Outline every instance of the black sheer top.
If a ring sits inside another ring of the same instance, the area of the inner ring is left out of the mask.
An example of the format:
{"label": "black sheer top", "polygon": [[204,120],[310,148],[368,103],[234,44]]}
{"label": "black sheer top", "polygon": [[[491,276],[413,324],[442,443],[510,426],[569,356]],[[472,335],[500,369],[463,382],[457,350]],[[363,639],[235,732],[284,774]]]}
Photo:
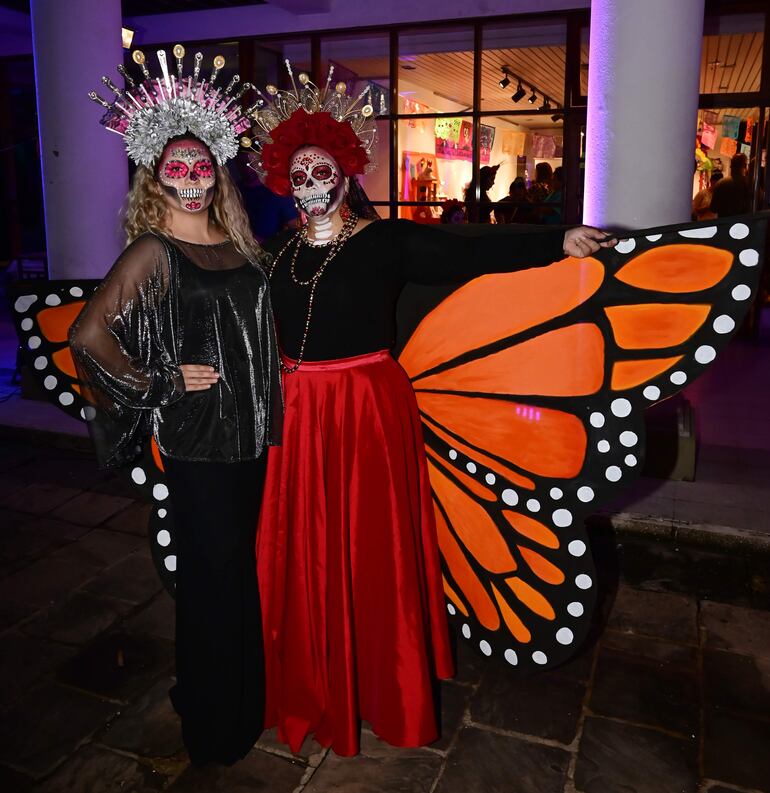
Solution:
{"label": "black sheer top", "polygon": [[[355,233],[330,263],[318,283],[304,359],[310,361],[339,359],[392,348],[396,335],[396,302],[406,282],[431,285],[460,284],[487,273],[506,272],[547,264],[563,258],[564,230],[527,231],[519,227],[486,225],[428,226],[405,220],[377,220]],[[271,290],[281,348],[290,359],[298,356],[307,314],[309,288],[296,285],[291,278],[290,264],[294,247],[293,242],[277,263],[271,277]],[[296,274],[299,280],[306,280],[321,266],[329,248],[303,246],[297,259]],[[275,256],[285,245],[293,232],[286,232],[265,243],[265,248]]]}
{"label": "black sheer top", "polygon": [[[152,433],[162,453],[178,459],[230,462],[257,458],[267,444],[280,443],[282,416],[279,369],[269,293],[265,271],[245,258],[230,241],[217,245],[196,245],[146,233],[126,248],[77,319],[70,332],[70,343],[86,398],[96,406],[96,416],[89,424],[102,466],[118,466],[133,460],[146,437]],[[218,382],[208,390],[186,393],[180,364],[208,364],[221,374]]]}

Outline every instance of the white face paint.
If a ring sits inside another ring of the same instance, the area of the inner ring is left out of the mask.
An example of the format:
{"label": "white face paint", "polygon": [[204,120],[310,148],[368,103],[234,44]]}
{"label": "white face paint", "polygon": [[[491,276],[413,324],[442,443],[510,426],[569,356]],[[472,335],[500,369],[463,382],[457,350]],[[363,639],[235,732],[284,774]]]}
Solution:
{"label": "white face paint", "polygon": [[306,146],[297,150],[290,160],[289,172],[293,196],[300,210],[306,214],[316,229],[316,239],[322,239],[331,235],[331,217],[340,207],[344,199],[347,182],[335,160],[324,150],[316,146]]}
{"label": "white face paint", "polygon": [[181,140],[170,144],[165,148],[158,165],[158,179],[172,205],[190,213],[196,213],[206,211],[213,200],[216,181],[216,174],[209,152],[196,140]]}

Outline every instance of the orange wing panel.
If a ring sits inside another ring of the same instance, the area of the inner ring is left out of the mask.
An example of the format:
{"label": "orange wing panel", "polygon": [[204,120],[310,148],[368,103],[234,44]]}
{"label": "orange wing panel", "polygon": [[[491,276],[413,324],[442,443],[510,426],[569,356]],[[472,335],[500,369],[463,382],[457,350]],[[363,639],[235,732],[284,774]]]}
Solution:
{"label": "orange wing panel", "polygon": [[650,249],[636,256],[614,275],[617,279],[637,288],[672,293],[684,293],[700,291],[713,287],[722,280],[729,271],[733,260],[732,252],[704,245],[680,244],[672,244]]}
{"label": "orange wing panel", "polygon": [[527,564],[536,576],[547,583],[555,585],[563,583],[565,579],[564,573],[540,554],[528,548],[521,546],[517,546],[522,556]]}
{"label": "orange wing panel", "polygon": [[531,633],[505,600],[496,587],[493,584],[492,589],[506,625],[513,636],[521,643],[528,643],[531,639]]}
{"label": "orange wing panel", "polygon": [[604,277],[604,266],[594,258],[581,259],[567,258],[549,266],[513,273],[483,276],[458,289],[424,318],[399,357],[400,363],[412,378],[433,367],[468,351],[512,335],[564,314],[581,304],[597,291]]}
{"label": "orange wing panel", "polygon": [[558,478],[571,478],[577,475],[582,467],[586,450],[587,438],[583,423],[572,414],[548,408],[534,407],[496,399],[448,394],[416,392],[419,409],[455,435],[464,438],[467,442],[534,474]]}
{"label": "orange wing panel", "polygon": [[451,466],[445,461],[432,449],[428,446],[425,447],[426,452],[443,468],[448,470],[469,489],[478,496],[488,501],[496,501],[496,496],[492,491],[464,472]]}
{"label": "orange wing panel", "polygon": [[612,390],[623,390],[637,386],[655,377],[668,369],[681,360],[683,356],[676,356],[669,358],[618,362],[613,365],[611,384]]}
{"label": "orange wing panel", "polygon": [[151,437],[151,453],[154,461],[158,469],[163,473],[164,469],[161,454],[154,437]]}
{"label": "orange wing panel", "polygon": [[42,309],[37,315],[38,324],[42,333],[50,342],[57,343],[67,341],[69,328],[77,317],[85,304],[85,300]]}
{"label": "orange wing panel", "polygon": [[442,582],[444,591],[447,596],[466,617],[470,615],[462,600],[447,581],[445,577],[442,574]]}
{"label": "orange wing panel", "polygon": [[65,347],[53,353],[51,357],[58,369],[76,380],[77,375],[73,358],[69,347]]}
{"label": "orange wing panel", "polygon": [[532,480],[521,475],[494,459],[478,452],[442,430],[423,415],[422,420],[435,434],[457,450],[461,451],[465,456],[470,457],[478,463],[487,467],[517,485],[527,489],[534,490],[535,484]]}
{"label": "orange wing panel", "polygon": [[618,345],[625,349],[661,349],[681,344],[693,336],[707,319],[711,307],[707,305],[668,304],[642,304],[611,307],[604,309],[612,326],[615,339]]}
{"label": "orange wing panel", "polygon": [[462,550],[457,543],[448,526],[440,510],[434,508],[439,544],[444,558],[456,583],[464,594],[480,623],[490,630],[497,630],[500,625],[499,615],[487,592],[470,566]]}
{"label": "orange wing panel", "polygon": [[506,582],[517,598],[532,611],[542,617],[548,620],[555,620],[555,612],[552,606],[546,598],[539,592],[523,580],[517,577],[507,578]]}
{"label": "orange wing panel", "polygon": [[481,565],[493,573],[501,573],[515,570],[517,565],[500,532],[484,507],[470,497],[447,477],[434,465],[434,464],[428,463],[430,479],[435,494],[448,515],[450,522],[464,544]]}
{"label": "orange wing panel", "polygon": [[604,340],[598,327],[587,322],[555,330],[487,356],[412,382],[415,389],[425,389],[483,393],[561,396],[574,396],[597,393],[603,382]]}
{"label": "orange wing panel", "polygon": [[560,544],[559,538],[550,529],[540,522],[530,517],[508,510],[503,510],[503,515],[517,532],[522,535],[545,547],[553,549],[557,549]]}

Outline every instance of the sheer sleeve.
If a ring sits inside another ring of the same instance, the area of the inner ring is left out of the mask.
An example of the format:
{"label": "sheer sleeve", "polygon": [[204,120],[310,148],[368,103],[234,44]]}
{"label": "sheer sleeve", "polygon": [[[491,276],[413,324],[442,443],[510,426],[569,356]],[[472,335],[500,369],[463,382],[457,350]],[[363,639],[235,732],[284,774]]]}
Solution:
{"label": "sheer sleeve", "polygon": [[163,243],[154,235],[145,235],[135,241],[123,252],[81,313],[70,331],[70,344],[85,398],[95,406],[97,415],[90,423],[100,462],[105,466],[120,465],[134,453],[139,432],[149,433],[149,410],[171,404],[185,393],[182,373],[164,345],[161,303],[169,282],[168,258]]}
{"label": "sheer sleeve", "polygon": [[284,411],[281,378],[280,361],[269,287],[266,277],[266,283],[263,295],[264,304],[258,307],[257,313],[259,320],[263,383],[263,390],[266,400],[267,414],[265,428],[265,443],[270,446],[277,446],[281,445],[283,427],[283,417]]}
{"label": "sheer sleeve", "polygon": [[508,225],[483,225],[431,226],[400,219],[396,224],[397,243],[400,254],[399,259],[401,281],[429,285],[437,285],[462,283],[488,273],[508,272],[546,265],[563,258],[564,229],[526,230]]}

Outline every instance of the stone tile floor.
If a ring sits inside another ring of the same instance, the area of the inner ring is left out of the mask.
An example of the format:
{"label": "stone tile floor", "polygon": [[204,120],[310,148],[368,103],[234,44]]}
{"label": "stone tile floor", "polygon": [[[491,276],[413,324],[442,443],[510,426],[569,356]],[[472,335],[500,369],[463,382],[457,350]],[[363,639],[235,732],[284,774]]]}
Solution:
{"label": "stone tile floor", "polygon": [[173,673],[173,603],[156,578],[143,532],[147,513],[127,483],[99,471],[86,454],[0,438],[0,790],[9,793],[134,793],[167,790],[177,793],[335,791],[354,793],[683,793],[770,792],[770,559],[758,552],[718,551],[595,530],[594,548],[603,577],[603,599],[594,640],[568,666],[525,679],[459,646],[457,679],[442,684],[442,738],[432,746],[413,750],[391,749],[364,728],[360,757],[341,759],[309,740],[295,757],[268,732],[245,760],[232,768],[191,769],[181,743],[177,719],[166,697]]}

